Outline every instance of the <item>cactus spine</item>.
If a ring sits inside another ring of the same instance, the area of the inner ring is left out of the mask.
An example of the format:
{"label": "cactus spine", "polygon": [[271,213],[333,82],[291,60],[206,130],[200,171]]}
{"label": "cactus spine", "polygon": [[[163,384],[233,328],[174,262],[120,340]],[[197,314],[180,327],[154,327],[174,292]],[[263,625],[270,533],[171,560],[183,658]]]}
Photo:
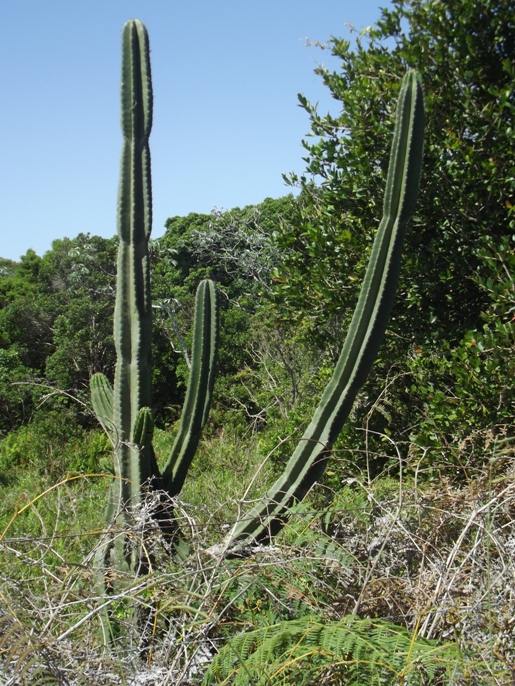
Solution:
{"label": "cactus spine", "polygon": [[348,416],[357,393],[365,381],[376,356],[384,334],[395,296],[406,224],[413,211],[418,191],[423,151],[424,109],[423,94],[420,79],[416,72],[410,71],[404,77],[398,101],[395,129],[387,178],[382,219],[374,243],[360,295],[339,360],[311,421],[281,476],[270,489],[263,500],[238,522],[227,539],[224,549],[237,550],[250,543],[269,539],[279,529],[282,516],[293,501],[302,499],[323,472],[332,447]]}
{"label": "cactus spine", "polygon": [[[113,388],[105,376],[98,374],[91,379],[92,404],[99,420],[112,440],[115,450],[115,478],[110,494],[107,517],[114,528],[124,531],[124,524],[133,524],[147,488],[167,488],[170,496],[178,493],[198,443],[202,428],[207,419],[213,384],[217,342],[217,315],[215,287],[208,279],[201,283],[197,294],[191,372],[180,432],[162,478],[160,474],[152,445],[153,422],[151,409],[151,348],[152,318],[148,248],[152,219],[152,205],[149,140],[152,123],[152,90],[148,35],[143,23],[133,19],[124,25],[122,39],[121,122],[123,141],[118,202],[118,229],[119,243],[117,269],[117,287],[114,317],[114,335],[117,358]],[[97,562],[102,570],[110,566],[120,571],[144,571],[145,565],[141,558],[141,545],[111,531],[99,551]],[[173,530],[168,521],[167,532]]]}

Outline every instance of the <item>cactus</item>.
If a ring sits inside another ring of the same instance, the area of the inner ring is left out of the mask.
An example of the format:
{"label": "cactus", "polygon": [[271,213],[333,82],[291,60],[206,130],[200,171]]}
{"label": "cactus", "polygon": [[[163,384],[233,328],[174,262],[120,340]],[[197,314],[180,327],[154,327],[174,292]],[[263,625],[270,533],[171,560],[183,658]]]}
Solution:
{"label": "cactus", "polygon": [[[113,388],[103,374],[97,374],[91,378],[92,404],[98,419],[113,442],[115,455],[114,476],[106,516],[112,526],[97,555],[97,563],[103,573],[111,567],[123,572],[144,571],[146,567],[141,544],[117,534],[115,528],[124,531],[124,525],[133,523],[139,511],[146,489],[167,489],[170,496],[178,493],[207,418],[213,384],[217,342],[217,315],[215,287],[208,279],[201,283],[197,292],[192,361],[189,384],[179,435],[163,475],[159,471],[152,445],[153,421],[151,409],[151,347],[152,317],[148,245],[151,230],[152,214],[149,138],[152,124],[152,91],[148,36],[145,26],[137,20],[130,20],[123,28],[122,43],[121,122],[123,137],[118,205],[118,227],[119,243],[117,269],[117,287],[114,317],[114,335],[117,358]],[[163,525],[168,534],[175,528],[169,523]]]}
{"label": "cactus", "polygon": [[[152,97],[148,37],[145,27],[136,19],[124,25],[121,99],[123,142],[118,212],[119,253],[114,329],[117,360],[113,388],[104,375],[98,374],[91,379],[92,403],[98,418],[113,442],[115,453],[115,476],[106,514],[112,526],[99,550],[97,561],[106,579],[105,568],[130,573],[147,570],[142,542],[136,543],[123,533],[125,525],[134,523],[148,488],[173,496],[180,493],[208,415],[213,384],[217,343],[217,304],[214,284],[208,280],[202,282],[197,290],[191,369],[180,429],[169,459],[161,474],[158,468],[152,445],[151,378],[150,350],[152,329],[148,248],[151,225],[151,193],[149,139],[152,120]],[[371,368],[383,337],[395,295],[406,223],[413,211],[418,189],[422,158],[424,117],[423,95],[419,76],[411,70],[404,78],[400,92],[384,201],[384,212],[374,244],[361,292],[338,363],[310,424],[282,474],[260,503],[237,523],[222,546],[211,550],[221,554],[242,554],[253,542],[266,542],[277,532],[290,505],[303,497],[323,472],[332,447]],[[156,515],[164,530],[179,548],[177,529],[165,499],[161,497],[162,511]]]}
{"label": "cactus", "polygon": [[235,525],[224,545],[225,550],[236,552],[252,542],[266,541],[279,529],[282,517],[292,502],[301,500],[323,472],[332,447],[348,416],[357,393],[365,381],[376,356],[384,334],[395,296],[406,224],[413,211],[418,191],[422,160],[424,119],[424,104],[420,78],[416,72],[410,71],[404,77],[398,100],[395,129],[387,178],[382,220],[376,236],[359,298],[339,360],[311,421],[280,477],[270,489],[263,500]]}

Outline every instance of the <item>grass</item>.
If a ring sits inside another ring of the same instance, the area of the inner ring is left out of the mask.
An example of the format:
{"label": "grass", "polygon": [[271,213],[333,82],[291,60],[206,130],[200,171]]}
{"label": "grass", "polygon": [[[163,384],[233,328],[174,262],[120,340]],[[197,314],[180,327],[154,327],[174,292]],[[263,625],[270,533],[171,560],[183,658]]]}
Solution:
{"label": "grass", "polygon": [[[95,546],[98,542],[110,475],[88,476],[71,468],[81,461],[94,468],[105,456],[98,432],[89,432],[52,446],[50,458],[43,433],[31,442],[26,426],[17,444],[13,434],[0,445],[0,461],[12,467],[15,454],[20,470],[2,486],[0,509],[0,654],[4,683],[12,686],[33,683],[75,684],[134,683],[135,674],[161,684],[200,684],[215,655],[234,638],[248,632],[254,642],[248,660],[274,627],[295,636],[296,621],[339,627],[343,618],[351,616],[392,624],[413,637],[441,647],[434,657],[431,674],[420,667],[391,673],[391,684],[515,684],[514,658],[515,600],[513,577],[515,490],[513,457],[499,449],[487,466],[466,481],[423,481],[417,472],[400,477],[348,478],[334,494],[319,486],[304,503],[296,506],[276,542],[245,559],[221,560],[209,554],[208,547],[221,538],[238,511],[238,498],[247,491],[261,460],[256,440],[223,433],[204,441],[178,506],[189,531],[192,554],[182,565],[167,559],[156,538],[156,564],[150,575],[136,579],[115,597],[108,599],[119,626],[131,633],[131,607],[148,608],[150,648],[142,661],[137,652],[114,655],[104,652],[92,563]],[[309,682],[323,685],[347,683],[341,655],[329,653]],[[285,643],[283,653],[274,647],[275,684],[297,683],[290,644]],[[245,683],[246,656],[235,656],[226,675],[210,683]],[[164,456],[174,436],[157,431],[156,451]],[[268,466],[260,472],[255,487],[259,493],[274,476]],[[308,659],[296,662],[306,671],[311,665]],[[36,446],[24,456],[19,446]]]}

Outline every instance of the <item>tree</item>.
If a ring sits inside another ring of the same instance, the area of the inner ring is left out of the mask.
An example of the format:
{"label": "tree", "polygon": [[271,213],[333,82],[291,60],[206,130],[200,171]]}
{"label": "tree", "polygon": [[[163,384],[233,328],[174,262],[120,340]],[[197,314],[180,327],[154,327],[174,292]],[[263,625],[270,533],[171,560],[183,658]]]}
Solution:
{"label": "tree", "polygon": [[514,233],[515,150],[513,145],[515,18],[513,0],[451,0],[447,2],[395,0],[391,10],[383,9],[380,21],[359,36],[354,50],[349,41],[332,38],[326,47],[341,61],[341,70],[335,73],[321,67],[317,71],[341,107],[340,114],[323,116],[302,95],[298,98],[310,117],[314,142],[302,142],[306,150],[306,173],[300,177],[289,175],[288,182],[301,188],[301,204],[293,232],[288,226],[280,235],[278,244],[288,252],[278,271],[281,296],[318,320],[326,307],[339,314],[355,296],[356,286],[349,278],[354,266],[362,270],[364,255],[377,221],[393,116],[391,95],[408,67],[421,71],[427,100],[428,124],[421,195],[408,239],[403,281],[397,311],[403,335],[422,345],[438,336],[459,338],[465,329],[476,324],[488,300],[475,277],[484,270],[480,253],[487,243]]}
{"label": "tree", "polygon": [[[321,67],[317,71],[341,108],[337,115],[323,115],[302,95],[298,99],[310,117],[312,138],[304,141],[306,168],[302,175],[289,174],[288,183],[301,189],[299,209],[292,226],[279,229],[277,239],[285,258],[276,270],[278,306],[307,324],[308,334],[320,340],[338,338],[358,291],[370,242],[378,219],[390,131],[393,125],[392,94],[407,68],[418,69],[423,78],[428,114],[421,192],[408,235],[398,297],[377,374],[369,383],[369,399],[362,403],[361,414],[367,416],[382,387],[384,375],[391,369],[403,379],[396,392],[392,423],[397,437],[420,420],[420,413],[432,412],[427,392],[441,392],[438,415],[449,415],[450,403],[455,402],[464,379],[454,372],[461,365],[466,336],[474,340],[474,331],[483,331],[485,317],[492,309],[488,279],[496,279],[491,260],[504,261],[496,252],[498,246],[513,252],[515,189],[515,64],[515,4],[510,0],[394,0],[391,9],[383,9],[379,21],[356,37],[356,43],[333,37],[324,48],[341,61],[335,72]],[[503,347],[515,340],[510,308],[505,308],[496,323],[503,323]],[[507,413],[514,405],[513,393],[491,389]],[[474,429],[486,428],[490,419],[481,419],[479,411]],[[379,418],[376,428],[382,432],[389,421]],[[412,381],[424,366],[424,380]],[[445,358],[445,370],[436,363],[437,358]],[[456,423],[449,431],[459,434]],[[485,383],[482,375],[475,383]]]}
{"label": "tree", "polygon": [[54,315],[52,348],[45,363],[45,376],[63,390],[80,395],[89,389],[89,378],[98,371],[110,372],[114,365],[114,348],[110,324],[114,306],[115,260],[116,240],[80,234],[74,240],[66,239],[53,241],[52,250],[44,254],[42,271],[50,286],[54,307]]}
{"label": "tree", "polygon": [[[203,277],[214,279],[220,294],[220,345],[218,361],[218,379],[215,388],[215,399],[221,402],[225,409],[235,407],[241,416],[240,393],[245,395],[240,382],[234,379],[242,369],[255,365],[250,349],[253,330],[252,317],[262,308],[262,304],[273,283],[270,275],[280,256],[272,236],[279,223],[288,221],[294,210],[295,200],[290,196],[277,199],[268,198],[258,205],[221,211],[216,209],[209,215],[192,213],[185,217],[170,217],[166,223],[167,232],[149,245],[152,267],[152,290],[155,304],[168,307],[181,333],[190,331],[193,318],[194,290]],[[153,357],[160,360],[159,367],[154,366],[154,402],[160,420],[165,407],[181,404],[188,371],[178,338],[167,311],[154,309]],[[191,339],[184,333],[184,342],[189,345]]]}
{"label": "tree", "polygon": [[4,410],[0,424],[0,429],[9,430],[29,420],[40,397],[49,390],[35,384],[49,384],[72,395],[80,395],[88,386],[91,374],[103,370],[108,371],[115,361],[110,322],[114,303],[114,269],[115,241],[81,234],[76,238],[56,240],[42,258],[30,249],[18,264],[4,262],[0,278],[0,403]]}

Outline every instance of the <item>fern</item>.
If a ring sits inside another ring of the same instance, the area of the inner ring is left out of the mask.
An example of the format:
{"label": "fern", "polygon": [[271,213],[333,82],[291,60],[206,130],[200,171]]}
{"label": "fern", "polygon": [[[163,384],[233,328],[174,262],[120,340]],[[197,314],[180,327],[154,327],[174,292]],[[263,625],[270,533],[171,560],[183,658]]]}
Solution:
{"label": "fern", "polygon": [[363,619],[351,614],[338,621],[327,623],[312,615],[247,632],[231,639],[220,651],[211,664],[203,680],[203,686],[221,685],[244,686],[304,685],[311,686],[324,674],[324,683],[336,683],[328,680],[331,675],[339,682],[351,686],[395,685],[411,686],[433,683],[444,674],[450,674],[459,661],[459,652],[454,644],[440,644],[419,637],[404,628],[382,620]]}
{"label": "fern", "polygon": [[1,616],[0,621],[0,656],[3,664],[0,668],[0,679],[3,675],[8,682],[22,686],[28,685],[37,686],[63,685],[68,683],[64,676],[52,662],[46,653],[45,646],[32,636],[30,630],[26,628],[17,620],[8,616]]}

